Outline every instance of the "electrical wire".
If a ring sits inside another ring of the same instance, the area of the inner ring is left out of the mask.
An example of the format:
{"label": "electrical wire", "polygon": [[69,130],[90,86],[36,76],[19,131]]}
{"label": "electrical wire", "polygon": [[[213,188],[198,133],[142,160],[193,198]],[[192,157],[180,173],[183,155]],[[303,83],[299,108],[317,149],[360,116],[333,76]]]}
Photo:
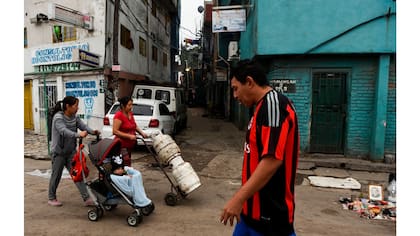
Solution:
{"label": "electrical wire", "polygon": [[394,12],[390,12],[390,8],[387,13],[373,18],[366,21],[360,23],[331,38],[315,46],[303,53],[304,54],[308,54],[313,51],[321,47],[338,38],[361,26],[369,23],[374,21],[385,17],[389,17],[392,15],[396,15],[396,13]]}

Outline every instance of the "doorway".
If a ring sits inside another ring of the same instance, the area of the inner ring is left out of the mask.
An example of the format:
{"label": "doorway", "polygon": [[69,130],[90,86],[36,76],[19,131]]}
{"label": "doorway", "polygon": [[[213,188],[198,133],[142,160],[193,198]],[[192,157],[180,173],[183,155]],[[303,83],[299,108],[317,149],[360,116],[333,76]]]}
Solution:
{"label": "doorway", "polygon": [[344,131],[347,108],[347,100],[346,85],[348,74],[347,72],[314,72],[313,75],[312,98],[312,116],[310,142],[310,152],[326,153],[331,154],[344,154]]}
{"label": "doorway", "polygon": [[34,128],[33,118],[32,107],[32,81],[28,81],[27,83],[25,80],[24,85],[24,129],[28,129],[33,130]]}
{"label": "doorway", "polygon": [[40,129],[40,133],[43,133],[47,134],[48,114],[49,110],[54,108],[55,105],[57,101],[57,88],[56,81],[45,81],[40,83],[38,88],[39,98],[39,111]]}

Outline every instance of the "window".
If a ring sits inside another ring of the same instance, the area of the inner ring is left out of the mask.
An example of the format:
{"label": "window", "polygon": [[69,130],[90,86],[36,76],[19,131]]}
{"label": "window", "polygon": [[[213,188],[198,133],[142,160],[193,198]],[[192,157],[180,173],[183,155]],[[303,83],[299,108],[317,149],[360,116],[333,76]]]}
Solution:
{"label": "window", "polygon": [[152,97],[152,90],[150,89],[138,89],[137,92],[136,96],[137,100],[139,98],[144,98],[151,99]]}
{"label": "window", "polygon": [[160,115],[164,116],[169,115],[170,115],[169,109],[168,109],[166,105],[162,104],[159,104],[159,109]]}
{"label": "window", "polygon": [[139,53],[144,56],[146,56],[146,43],[145,39],[144,39],[141,37],[139,37]]}
{"label": "window", "polygon": [[27,29],[25,26],[24,31],[24,48],[27,48],[28,47],[27,36]]}
{"label": "window", "polygon": [[76,27],[62,26],[58,25],[54,25],[52,28],[52,33],[53,43],[56,43],[73,41],[77,40],[77,34]]}
{"label": "window", "polygon": [[[133,108],[132,109],[133,115],[139,116],[140,115],[147,116],[151,116],[153,113],[153,106],[140,104],[133,104]],[[120,108],[119,102],[118,104],[114,104],[112,108],[111,109],[110,114],[114,114],[121,109]]]}
{"label": "window", "polygon": [[170,92],[168,91],[160,90],[156,90],[155,99],[157,100],[161,100],[165,102],[167,104],[171,103],[170,102]]}
{"label": "window", "polygon": [[156,62],[158,61],[158,51],[156,46],[152,46],[152,60]]}
{"label": "window", "polygon": [[170,26],[170,18],[169,14],[165,14],[165,29],[167,33],[168,33],[170,29],[169,24]]}
{"label": "window", "polygon": [[125,47],[129,49],[135,48],[134,47],[131,37],[130,30],[129,30],[124,26],[121,23],[120,28],[120,44]]}
{"label": "window", "polygon": [[164,51],[162,54],[162,63],[165,68],[167,65],[167,55]]}
{"label": "window", "polygon": [[140,104],[133,104],[133,108],[132,110],[134,115],[148,116],[152,116],[153,114],[153,106]]}
{"label": "window", "polygon": [[120,110],[120,105],[118,104],[116,105],[115,105],[112,107],[110,112],[108,113],[110,114],[114,114],[118,111]]}

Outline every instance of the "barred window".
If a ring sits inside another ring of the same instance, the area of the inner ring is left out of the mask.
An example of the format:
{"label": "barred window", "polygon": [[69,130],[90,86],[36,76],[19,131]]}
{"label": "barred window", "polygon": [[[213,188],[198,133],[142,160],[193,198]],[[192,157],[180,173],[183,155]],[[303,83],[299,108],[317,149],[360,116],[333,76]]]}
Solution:
{"label": "barred window", "polygon": [[156,62],[158,61],[158,50],[156,46],[152,46],[152,60]]}
{"label": "barred window", "polygon": [[124,26],[121,23],[120,28],[120,44],[125,47],[129,49],[135,48],[134,47],[133,42],[131,38],[131,35],[130,30],[129,30]]}
{"label": "barred window", "polygon": [[167,53],[163,52],[162,55],[162,63],[165,68],[167,65],[167,56],[168,58]]}
{"label": "barred window", "polygon": [[52,28],[52,35],[53,43],[67,42],[72,41],[76,41],[77,39],[77,32],[76,27],[62,26],[58,25],[54,25]]}
{"label": "barred window", "polygon": [[141,37],[139,37],[139,53],[144,56],[146,56],[146,43],[145,39],[144,39]]}

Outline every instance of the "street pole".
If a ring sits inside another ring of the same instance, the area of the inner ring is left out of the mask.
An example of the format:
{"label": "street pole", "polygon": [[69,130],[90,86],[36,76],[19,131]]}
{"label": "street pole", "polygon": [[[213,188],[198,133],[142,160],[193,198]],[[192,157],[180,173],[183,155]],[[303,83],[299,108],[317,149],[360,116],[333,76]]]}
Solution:
{"label": "street pole", "polygon": [[[212,77],[212,82],[213,86],[210,98],[211,102],[211,106],[210,109],[214,109],[213,108],[215,105],[215,96],[216,78],[216,71],[218,56],[219,40],[218,33],[213,33],[214,42],[213,45],[214,46],[213,51],[213,58]],[[213,6],[216,7],[218,6],[218,0],[213,0]]]}
{"label": "street pole", "polygon": [[[45,117],[46,125],[47,137],[47,141],[48,155],[51,155],[50,150],[49,133],[49,129],[51,128],[52,130],[52,127],[49,127],[48,116],[49,112],[47,111],[49,110],[48,105],[48,99],[46,85],[46,76],[44,72],[42,75],[43,79],[43,83],[44,97],[44,101]],[[52,117],[51,118],[52,120]]]}
{"label": "street pole", "polygon": [[[119,35],[119,12],[120,0],[115,0],[114,3],[114,10],[113,29],[113,65],[119,65],[118,58],[118,51],[119,43],[118,45],[119,39],[118,41]],[[112,81],[113,81],[112,85],[114,97],[114,101],[118,93],[117,88],[118,90],[117,86],[119,82],[119,71],[115,71],[115,78],[113,73],[112,77],[113,76],[114,77]]]}

